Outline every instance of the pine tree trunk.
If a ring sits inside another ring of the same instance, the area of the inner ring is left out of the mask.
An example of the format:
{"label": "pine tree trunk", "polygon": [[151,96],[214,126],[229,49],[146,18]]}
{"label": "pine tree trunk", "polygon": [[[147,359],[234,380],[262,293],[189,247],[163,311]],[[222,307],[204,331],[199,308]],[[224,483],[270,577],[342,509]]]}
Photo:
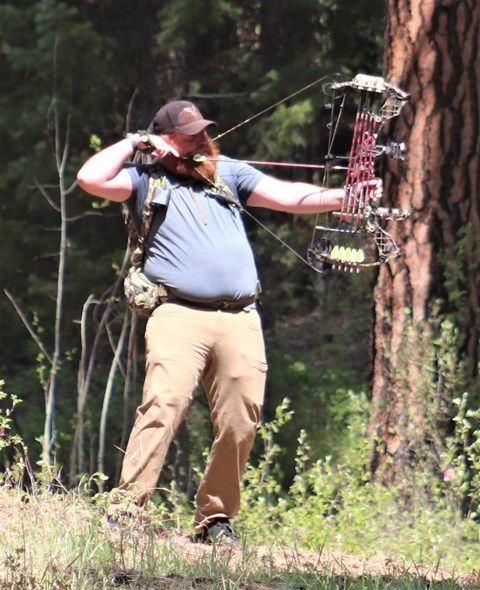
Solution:
{"label": "pine tree trunk", "polygon": [[388,230],[403,249],[403,257],[388,266],[381,267],[375,291],[371,397],[374,407],[369,433],[379,442],[371,452],[371,469],[384,465],[383,477],[391,482],[400,468],[408,464],[423,436],[424,402],[417,386],[425,368],[421,348],[428,338],[428,320],[437,301],[441,300],[442,311],[452,314],[460,329],[459,354],[465,354],[471,379],[478,380],[480,321],[480,228],[478,198],[480,165],[479,115],[480,109],[480,62],[479,58],[480,4],[475,0],[387,0],[384,77],[412,94],[410,103],[390,127],[389,134],[408,143],[409,151],[404,163],[388,162],[385,178],[385,193],[390,203],[412,211],[411,219],[403,224],[391,222]]}

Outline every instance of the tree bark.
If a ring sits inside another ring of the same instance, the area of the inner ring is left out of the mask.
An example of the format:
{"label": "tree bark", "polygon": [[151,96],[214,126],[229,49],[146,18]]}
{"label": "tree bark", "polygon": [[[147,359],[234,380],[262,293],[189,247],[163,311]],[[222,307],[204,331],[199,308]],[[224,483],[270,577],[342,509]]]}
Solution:
{"label": "tree bark", "polygon": [[409,151],[404,163],[389,162],[386,166],[385,191],[390,203],[413,212],[411,218],[404,224],[390,222],[388,229],[404,251],[402,257],[380,270],[374,296],[373,369],[370,393],[374,408],[369,432],[376,442],[371,455],[371,470],[384,466],[383,477],[392,482],[399,468],[408,464],[424,434],[425,400],[418,386],[424,376],[425,364],[424,351],[429,339],[429,320],[433,308],[439,300],[442,312],[451,314],[459,328],[460,337],[458,354],[465,356],[470,378],[478,382],[480,319],[480,249],[479,190],[480,156],[479,123],[480,101],[480,66],[479,55],[480,4],[474,0],[387,0],[384,78],[411,93],[410,103],[390,126],[389,134],[408,143]]}

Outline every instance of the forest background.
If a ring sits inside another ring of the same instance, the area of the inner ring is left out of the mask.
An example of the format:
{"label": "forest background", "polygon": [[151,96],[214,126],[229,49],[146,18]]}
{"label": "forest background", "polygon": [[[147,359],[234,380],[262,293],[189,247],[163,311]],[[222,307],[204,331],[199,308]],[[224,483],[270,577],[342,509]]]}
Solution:
{"label": "forest background", "polygon": [[[23,400],[4,424],[4,434],[15,430],[27,446],[30,463],[56,464],[63,484],[73,486],[83,474],[105,473],[110,488],[118,478],[122,452],[141,393],[143,354],[143,319],[133,323],[125,308],[119,279],[125,259],[126,239],[120,207],[85,195],[75,184],[76,171],[94,151],[148,125],[157,109],[168,99],[192,99],[223,131],[325,74],[338,74],[346,79],[359,72],[381,75],[383,71],[399,72],[390,51],[394,22],[403,13],[399,3],[382,1],[289,0],[237,2],[229,0],[23,1],[2,4],[0,125],[4,144],[0,175],[2,251],[0,255],[2,334],[0,369],[6,390]],[[461,534],[478,544],[477,512],[480,495],[478,352],[478,275],[480,262],[478,232],[478,150],[471,152],[464,173],[457,158],[459,178],[475,177],[449,211],[452,185],[443,161],[431,203],[432,153],[421,168],[418,144],[409,144],[416,164],[382,164],[392,204],[409,174],[416,178],[422,199],[410,194],[402,201],[416,213],[399,241],[408,250],[414,240],[427,287],[416,289],[414,255],[384,271],[318,278],[261,229],[246,219],[263,285],[262,314],[270,366],[262,430],[250,464],[264,469],[263,492],[255,497],[260,511],[267,501],[274,518],[278,497],[297,498],[297,508],[311,496],[317,499],[306,516],[332,518],[350,502],[341,488],[355,490],[351,516],[365,535],[367,519],[393,505],[418,516],[445,514],[433,536],[432,551],[442,552],[451,542],[443,529],[455,518],[466,525]],[[318,163],[326,152],[328,113],[321,84],[224,138],[221,151],[233,157]],[[191,500],[211,434],[206,403],[200,395],[175,440],[160,482]],[[442,116],[444,134],[478,136],[478,96],[470,103],[472,119],[459,131],[445,114],[448,104],[434,93],[414,94],[413,105],[401,123],[391,128],[398,141],[421,140],[411,131],[423,100],[427,116]],[[305,252],[314,219],[264,211],[259,216],[285,240]],[[426,49],[438,58],[443,48],[427,46],[439,31],[456,38],[458,31],[440,28],[443,17],[456,24],[461,16],[461,2],[429,3],[433,18]],[[449,72],[433,65],[416,84],[424,89],[435,88]],[[25,449],[17,444],[2,449],[7,478]],[[274,172],[284,179],[320,182],[318,174],[300,170]],[[416,231],[428,218],[430,226],[419,245]],[[411,93],[410,78],[393,80]],[[447,226],[456,211],[469,212]],[[9,395],[4,398],[4,416],[13,401]],[[350,533],[360,550],[364,540]],[[458,49],[447,44],[444,57]],[[394,303],[401,282],[403,296]]]}

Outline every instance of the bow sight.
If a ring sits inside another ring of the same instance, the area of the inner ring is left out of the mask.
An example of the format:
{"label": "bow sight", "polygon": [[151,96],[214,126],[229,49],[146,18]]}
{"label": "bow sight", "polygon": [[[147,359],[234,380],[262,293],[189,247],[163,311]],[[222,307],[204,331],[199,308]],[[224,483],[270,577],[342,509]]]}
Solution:
{"label": "bow sight", "polygon": [[407,152],[407,145],[403,142],[389,142],[385,145],[376,145],[374,149],[374,156],[377,157],[381,155],[385,155],[394,159],[404,160]]}
{"label": "bow sight", "polygon": [[[407,149],[404,142],[390,142],[383,145],[377,143],[380,130],[386,121],[398,115],[410,95],[380,77],[359,74],[351,81],[332,84],[330,88],[331,96],[328,105],[331,110],[331,118],[328,125],[329,131],[327,162],[333,163],[340,160],[348,160],[344,185],[345,195],[340,210],[327,214],[324,224],[316,223],[313,237],[307,253],[307,259],[311,267],[319,274],[331,269],[353,272],[358,272],[364,268],[378,265],[399,256],[400,250],[390,235],[379,223],[384,220],[404,220],[410,215],[408,211],[375,206],[373,188],[375,158],[384,155],[400,160],[404,159]],[[334,152],[336,135],[345,105],[352,100],[358,104],[352,131],[352,138],[348,156],[335,156]],[[326,167],[323,185],[328,186],[330,167]]]}

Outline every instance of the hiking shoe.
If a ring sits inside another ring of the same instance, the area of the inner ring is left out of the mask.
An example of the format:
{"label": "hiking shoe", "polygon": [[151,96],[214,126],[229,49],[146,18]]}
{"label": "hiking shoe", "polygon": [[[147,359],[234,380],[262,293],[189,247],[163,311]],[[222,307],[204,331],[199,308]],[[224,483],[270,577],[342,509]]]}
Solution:
{"label": "hiking shoe", "polygon": [[228,519],[221,520],[215,520],[205,527],[202,532],[197,534],[193,537],[193,541],[197,543],[238,546],[239,542],[231,527]]}

